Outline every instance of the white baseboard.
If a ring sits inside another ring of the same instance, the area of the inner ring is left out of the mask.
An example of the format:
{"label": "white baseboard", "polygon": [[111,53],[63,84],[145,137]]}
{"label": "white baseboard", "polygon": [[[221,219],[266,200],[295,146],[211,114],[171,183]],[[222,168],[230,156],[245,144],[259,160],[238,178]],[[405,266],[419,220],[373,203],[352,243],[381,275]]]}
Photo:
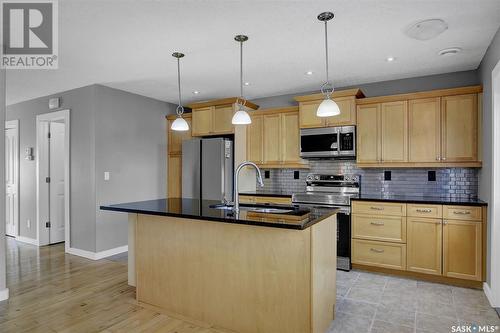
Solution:
{"label": "white baseboard", "polygon": [[495,308],[500,307],[500,304],[496,304],[495,301],[493,294],[490,287],[489,286],[485,281],[483,284],[483,290],[491,306]]}
{"label": "white baseboard", "polygon": [[6,288],[2,290],[0,290],[0,301],[3,301],[8,299],[9,297],[9,290],[10,289]]}
{"label": "white baseboard", "polygon": [[17,241],[28,244],[39,246],[38,240],[36,239],[31,238],[22,236],[17,236],[15,237],[16,241]]}
{"label": "white baseboard", "polygon": [[94,260],[98,260],[118,254],[123,253],[128,251],[128,246],[126,245],[124,246],[123,246],[107,250],[98,252],[94,252],[73,248],[68,248],[67,253],[74,255],[80,256],[89,259]]}

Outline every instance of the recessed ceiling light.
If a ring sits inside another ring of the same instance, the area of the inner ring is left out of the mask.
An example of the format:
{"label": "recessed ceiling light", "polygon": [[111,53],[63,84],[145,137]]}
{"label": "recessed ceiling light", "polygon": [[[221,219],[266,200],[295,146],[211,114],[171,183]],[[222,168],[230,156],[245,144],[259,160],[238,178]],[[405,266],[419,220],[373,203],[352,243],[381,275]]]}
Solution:
{"label": "recessed ceiling light", "polygon": [[192,93],[195,95],[197,95],[201,93],[197,90],[194,90]]}
{"label": "recessed ceiling light", "polygon": [[313,75],[313,72],[311,71],[307,71],[305,74],[309,76]]}
{"label": "recessed ceiling light", "polygon": [[458,47],[454,47],[450,48],[447,48],[442,50],[438,52],[438,55],[443,56],[451,56],[455,55],[460,52],[462,51],[462,49]]}
{"label": "recessed ceiling light", "polygon": [[245,82],[244,84],[245,86],[249,86],[250,84],[250,82]]}
{"label": "recessed ceiling light", "polygon": [[448,29],[448,24],[444,20],[440,19],[429,19],[427,20],[419,21],[411,26],[406,30],[406,34],[411,38],[419,40],[429,40],[436,37]]}
{"label": "recessed ceiling light", "polygon": [[397,58],[390,56],[386,58],[386,61],[388,62],[392,62]]}

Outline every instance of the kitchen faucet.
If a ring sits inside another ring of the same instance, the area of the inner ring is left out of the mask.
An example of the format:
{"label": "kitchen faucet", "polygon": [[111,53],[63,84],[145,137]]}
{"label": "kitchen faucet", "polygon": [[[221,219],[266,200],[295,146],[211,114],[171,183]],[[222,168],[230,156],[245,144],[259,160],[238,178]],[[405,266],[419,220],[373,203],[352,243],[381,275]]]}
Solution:
{"label": "kitchen faucet", "polygon": [[257,173],[257,179],[259,183],[259,184],[262,188],[264,185],[262,177],[261,171],[257,165],[255,163],[247,161],[243,161],[237,168],[234,174],[234,193],[235,191],[234,198],[234,208],[233,210],[235,213],[239,213],[239,196],[238,181],[238,177],[241,170],[243,168],[247,166],[252,166],[256,169]]}

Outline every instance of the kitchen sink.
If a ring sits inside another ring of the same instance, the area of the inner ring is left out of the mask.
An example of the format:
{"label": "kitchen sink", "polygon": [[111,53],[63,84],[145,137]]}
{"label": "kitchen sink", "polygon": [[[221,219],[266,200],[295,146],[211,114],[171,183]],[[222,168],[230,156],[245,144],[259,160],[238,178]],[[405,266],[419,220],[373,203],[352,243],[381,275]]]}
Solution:
{"label": "kitchen sink", "polygon": [[[280,214],[289,213],[293,211],[293,209],[280,208],[272,207],[258,207],[246,206],[240,205],[240,210],[253,211],[253,212],[268,213]],[[225,210],[233,210],[234,206],[232,205],[220,204],[217,204],[209,206],[211,208]]]}

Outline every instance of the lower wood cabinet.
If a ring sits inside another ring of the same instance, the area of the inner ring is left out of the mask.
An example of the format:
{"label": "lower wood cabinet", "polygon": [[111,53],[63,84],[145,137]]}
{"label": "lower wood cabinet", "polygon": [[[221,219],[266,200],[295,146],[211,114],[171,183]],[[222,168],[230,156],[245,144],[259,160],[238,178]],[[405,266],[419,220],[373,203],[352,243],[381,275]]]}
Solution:
{"label": "lower wood cabinet", "polygon": [[450,277],[464,279],[482,281],[482,221],[453,220],[445,219],[443,223],[443,275]]}
{"label": "lower wood cabinet", "polygon": [[485,220],[484,207],[470,206],[387,203],[363,201],[352,201],[352,263],[367,266],[387,268],[437,276],[464,280],[482,281],[484,277],[483,270]]}
{"label": "lower wood cabinet", "polygon": [[255,204],[274,204],[291,205],[292,201],[291,197],[283,197],[263,196],[241,195],[239,197],[240,199],[240,203]]}
{"label": "lower wood cabinet", "polygon": [[407,229],[408,233],[407,242],[407,270],[415,272],[437,275],[442,275],[442,219],[407,217]]}

